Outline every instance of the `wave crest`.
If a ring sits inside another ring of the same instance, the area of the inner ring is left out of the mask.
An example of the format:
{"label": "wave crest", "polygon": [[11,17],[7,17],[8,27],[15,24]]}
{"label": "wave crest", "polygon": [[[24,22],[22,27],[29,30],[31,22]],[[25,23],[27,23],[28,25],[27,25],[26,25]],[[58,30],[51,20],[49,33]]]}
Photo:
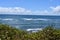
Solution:
{"label": "wave crest", "polygon": [[11,21],[15,19],[9,18],[3,18],[5,19],[0,18],[0,20],[9,21]]}
{"label": "wave crest", "polygon": [[39,30],[42,30],[42,28],[35,28],[31,29],[27,29],[27,31],[30,31],[35,32]]}
{"label": "wave crest", "polygon": [[36,18],[38,19],[28,18],[24,18],[24,20],[45,20],[45,21],[49,19],[44,19]]}

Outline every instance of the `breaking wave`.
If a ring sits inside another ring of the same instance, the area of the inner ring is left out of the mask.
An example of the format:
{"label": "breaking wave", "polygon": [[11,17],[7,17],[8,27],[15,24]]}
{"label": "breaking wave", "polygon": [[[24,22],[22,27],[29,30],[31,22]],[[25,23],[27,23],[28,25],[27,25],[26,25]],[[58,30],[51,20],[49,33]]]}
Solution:
{"label": "breaking wave", "polygon": [[31,29],[27,29],[27,31],[31,31],[35,32],[39,30],[42,30],[42,28],[35,28]]}
{"label": "breaking wave", "polygon": [[9,18],[3,18],[5,19],[0,18],[0,20],[7,21],[11,21],[15,19]]}
{"label": "breaking wave", "polygon": [[50,19],[43,19],[39,18],[35,19],[31,18],[24,18],[24,20],[45,20],[46,21]]}

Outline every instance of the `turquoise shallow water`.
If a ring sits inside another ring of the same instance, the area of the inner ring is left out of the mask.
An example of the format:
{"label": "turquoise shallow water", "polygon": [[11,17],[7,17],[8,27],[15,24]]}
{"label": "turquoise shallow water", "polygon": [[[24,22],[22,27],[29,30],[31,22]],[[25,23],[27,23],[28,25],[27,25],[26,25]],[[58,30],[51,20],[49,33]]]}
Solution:
{"label": "turquoise shallow water", "polygon": [[60,16],[53,16],[41,15],[9,15],[5,14],[4,16],[4,14],[0,14],[0,23],[2,23],[10,25],[20,29],[26,30],[27,29],[34,29],[38,28],[36,29],[40,28],[44,28],[45,26],[52,25],[56,27],[56,28],[60,28]]}

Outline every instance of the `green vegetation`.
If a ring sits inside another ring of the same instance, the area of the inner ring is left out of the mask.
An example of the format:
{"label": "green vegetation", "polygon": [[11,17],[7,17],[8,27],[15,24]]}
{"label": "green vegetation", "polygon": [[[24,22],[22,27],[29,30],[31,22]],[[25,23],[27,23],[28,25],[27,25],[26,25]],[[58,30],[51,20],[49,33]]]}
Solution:
{"label": "green vegetation", "polygon": [[8,25],[2,24],[0,24],[0,40],[23,40],[25,34],[26,36],[27,32],[22,30],[19,30]]}
{"label": "green vegetation", "polygon": [[2,24],[0,24],[0,40],[60,40],[60,29],[56,29],[52,26],[48,26],[41,30],[37,32],[28,33],[27,31],[17,29],[8,25]]}

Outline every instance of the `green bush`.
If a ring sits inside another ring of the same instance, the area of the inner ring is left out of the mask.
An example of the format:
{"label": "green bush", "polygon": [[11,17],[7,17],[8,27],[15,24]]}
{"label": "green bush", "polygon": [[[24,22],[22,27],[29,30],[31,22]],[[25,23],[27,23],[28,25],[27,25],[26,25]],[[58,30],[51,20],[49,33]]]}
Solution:
{"label": "green bush", "polygon": [[0,39],[3,40],[19,40],[23,39],[24,35],[28,33],[27,32],[22,30],[19,30],[8,25],[2,24],[0,24]]}
{"label": "green bush", "polygon": [[8,25],[4,24],[0,24],[0,40],[60,40],[60,29],[57,29],[52,26],[48,26],[37,32],[34,32],[30,33],[26,31],[18,29]]}

